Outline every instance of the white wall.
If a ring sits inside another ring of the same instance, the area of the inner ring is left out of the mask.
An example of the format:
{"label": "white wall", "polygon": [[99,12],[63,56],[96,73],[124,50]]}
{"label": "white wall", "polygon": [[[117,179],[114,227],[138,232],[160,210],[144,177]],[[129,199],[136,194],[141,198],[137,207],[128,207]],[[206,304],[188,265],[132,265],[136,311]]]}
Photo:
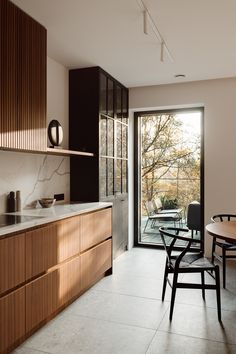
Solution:
{"label": "white wall", "polygon": [[[236,109],[236,78],[227,79],[211,80],[178,84],[163,85],[147,87],[130,88],[130,106],[131,112],[135,111],[153,109],[176,108],[204,106],[205,158],[205,224],[209,223],[211,215],[221,212],[227,212],[236,213]],[[210,237],[206,235],[205,241],[206,250],[206,254],[209,255],[210,249]],[[131,120],[133,119],[131,114]],[[130,155],[131,159],[133,155]]]}
{"label": "white wall", "polygon": [[[22,200],[22,204],[24,208],[30,205],[34,201],[40,198],[49,196],[51,197],[56,193],[65,193],[65,201],[68,201],[70,192],[69,179],[69,172],[70,170],[68,157],[62,157],[2,151],[0,151],[0,213],[6,212],[6,196],[11,191],[21,190]],[[63,143],[63,147],[67,147],[68,141],[68,70],[60,64],[49,58],[48,57],[47,79],[47,109],[48,107],[47,118],[48,122],[52,119],[59,120],[64,129],[65,137]]]}

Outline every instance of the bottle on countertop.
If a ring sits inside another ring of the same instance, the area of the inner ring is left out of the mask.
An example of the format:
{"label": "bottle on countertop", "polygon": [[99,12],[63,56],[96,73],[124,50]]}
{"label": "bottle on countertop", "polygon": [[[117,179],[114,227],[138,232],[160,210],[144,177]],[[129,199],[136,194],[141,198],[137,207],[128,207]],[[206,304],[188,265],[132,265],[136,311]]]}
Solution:
{"label": "bottle on countertop", "polygon": [[16,211],[21,211],[21,193],[18,189],[18,191],[16,191]]}
{"label": "bottle on countertop", "polygon": [[11,191],[8,196],[7,205],[7,212],[15,212],[16,210],[16,203],[15,192]]}

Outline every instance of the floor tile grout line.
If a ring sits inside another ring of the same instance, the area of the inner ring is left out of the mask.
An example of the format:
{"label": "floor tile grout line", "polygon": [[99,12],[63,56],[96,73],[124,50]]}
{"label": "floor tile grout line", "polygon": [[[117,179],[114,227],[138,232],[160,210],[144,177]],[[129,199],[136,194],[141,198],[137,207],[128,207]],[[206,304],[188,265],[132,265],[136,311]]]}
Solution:
{"label": "floor tile grout line", "polygon": [[[151,300],[153,300],[162,302],[161,297],[160,299],[156,298],[147,297],[143,296],[134,295],[123,293],[111,291],[107,290],[95,289],[93,290],[96,291],[108,293],[120,295],[125,296],[144,299]],[[170,302],[170,300],[166,300],[166,302]]]}
{"label": "floor tile grout line", "polygon": [[29,349],[34,351],[37,352],[47,354],[53,354],[53,352],[48,352],[38,349],[36,349],[26,345],[22,345],[18,347],[14,350],[20,350],[21,348],[21,347],[25,349]]}
{"label": "floor tile grout line", "polygon": [[235,347],[236,349],[236,343],[231,343],[218,340],[211,339],[202,337],[191,336],[186,334],[182,334],[174,332],[166,331],[161,329],[157,329],[157,332],[159,332],[171,334],[178,336],[191,338],[194,339],[204,340],[206,341],[218,343],[227,344]]}
{"label": "floor tile grout line", "polygon": [[145,350],[145,354],[147,354],[148,351],[151,345],[152,344],[157,333],[157,330],[156,330],[148,346],[146,352]]}
{"label": "floor tile grout line", "polygon": [[[94,289],[93,291],[103,292],[108,293],[131,297],[145,299],[154,301],[158,301],[162,302],[161,298],[153,298],[149,297],[141,296],[136,295],[112,291],[108,290],[100,289]],[[193,306],[199,308],[203,308],[216,309],[218,308],[210,305],[208,305],[206,304],[205,306],[196,304],[181,302],[176,299],[175,302],[175,304],[190,306]],[[229,312],[236,312],[236,310],[221,308],[222,311]],[[166,300],[162,303],[170,303],[171,300]]]}
{"label": "floor tile grout line", "polygon": [[139,326],[134,324],[130,324],[118,321],[114,321],[106,319],[103,319],[91,316],[81,314],[67,313],[75,317],[79,317],[93,319],[93,320],[102,321],[104,322],[117,324],[126,326],[138,328],[143,329],[154,331],[158,330],[156,328],[146,327]]}

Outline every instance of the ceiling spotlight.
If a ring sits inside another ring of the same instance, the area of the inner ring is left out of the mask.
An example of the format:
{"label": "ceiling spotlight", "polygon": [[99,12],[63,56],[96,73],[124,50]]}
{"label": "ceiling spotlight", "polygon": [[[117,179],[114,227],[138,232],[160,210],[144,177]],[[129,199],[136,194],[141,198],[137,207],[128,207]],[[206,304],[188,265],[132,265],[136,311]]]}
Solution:
{"label": "ceiling spotlight", "polygon": [[184,78],[187,76],[184,74],[177,74],[173,77],[178,78]]}

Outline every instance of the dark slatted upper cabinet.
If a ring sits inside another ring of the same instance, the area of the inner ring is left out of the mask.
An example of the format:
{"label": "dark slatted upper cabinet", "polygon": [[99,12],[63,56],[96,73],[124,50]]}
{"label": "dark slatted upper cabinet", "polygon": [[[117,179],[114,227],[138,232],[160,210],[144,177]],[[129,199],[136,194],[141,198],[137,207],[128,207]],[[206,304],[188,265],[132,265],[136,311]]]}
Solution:
{"label": "dark slatted upper cabinet", "polygon": [[0,40],[1,44],[0,61],[0,146],[10,148],[46,151],[46,47],[46,29],[8,0],[0,0]]}
{"label": "dark slatted upper cabinet", "polygon": [[128,89],[121,84],[107,73],[98,67],[69,70],[69,97],[70,117],[69,121],[70,149],[75,150],[90,151],[95,153],[95,158],[91,159],[83,159],[76,157],[71,157],[71,199],[78,201],[94,201],[103,200],[118,193],[119,194],[127,193],[128,128]]}

